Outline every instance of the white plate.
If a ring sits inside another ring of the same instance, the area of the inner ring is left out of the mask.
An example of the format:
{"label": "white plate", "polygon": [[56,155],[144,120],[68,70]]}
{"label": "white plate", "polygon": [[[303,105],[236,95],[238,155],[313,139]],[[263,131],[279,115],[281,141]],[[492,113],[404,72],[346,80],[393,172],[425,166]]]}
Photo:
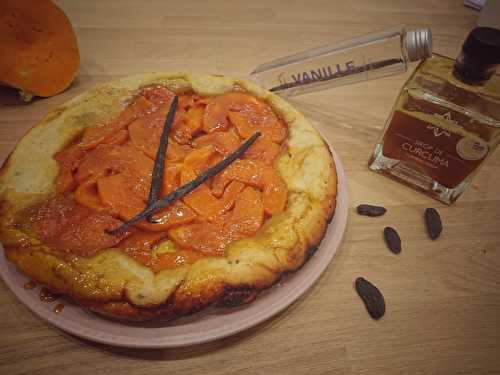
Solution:
{"label": "white plate", "polygon": [[38,316],[64,331],[89,340],[117,346],[143,348],[169,348],[204,343],[232,335],[265,321],[286,308],[310,288],[328,266],[341,242],[346,227],[348,208],[348,199],[345,173],[338,157],[332,148],[332,153],[336,164],[338,179],[338,193],[335,214],[318,249],[300,270],[287,276],[278,284],[260,294],[255,301],[250,304],[229,309],[215,308],[176,320],[163,326],[148,326],[129,325],[109,320],[87,312],[76,305],[66,304],[64,310],[58,314],[53,312],[54,304],[42,303],[39,298],[39,286],[29,291],[22,286],[30,280],[17,271],[14,265],[7,261],[3,251],[0,252],[0,274],[7,285],[20,301]]}

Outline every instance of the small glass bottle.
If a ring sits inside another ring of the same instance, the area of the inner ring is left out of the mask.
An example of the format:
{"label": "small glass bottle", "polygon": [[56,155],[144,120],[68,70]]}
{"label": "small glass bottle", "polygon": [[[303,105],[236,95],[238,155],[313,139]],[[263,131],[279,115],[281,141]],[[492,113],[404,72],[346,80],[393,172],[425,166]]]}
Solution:
{"label": "small glass bottle", "polygon": [[424,28],[408,30],[403,26],[397,26],[392,28],[335,44],[330,44],[282,58],[260,65],[251,73],[250,78],[265,88],[278,94],[285,96],[297,95],[381,77],[407,71],[408,62],[421,60],[432,55],[432,38],[430,29]]}
{"label": "small glass bottle", "polygon": [[465,42],[461,53],[456,60],[437,55],[422,62],[404,86],[397,100],[369,164],[370,169],[400,181],[433,197],[447,204],[453,203],[470,183],[473,176],[500,142],[500,76],[495,74],[496,65],[500,63],[500,31],[492,28],[478,27],[471,31]]}

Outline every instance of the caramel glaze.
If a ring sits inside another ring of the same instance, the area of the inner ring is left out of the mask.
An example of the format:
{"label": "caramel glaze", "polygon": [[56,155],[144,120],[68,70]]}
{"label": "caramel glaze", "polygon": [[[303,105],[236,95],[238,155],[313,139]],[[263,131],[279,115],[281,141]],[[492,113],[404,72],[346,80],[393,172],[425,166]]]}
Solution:
{"label": "caramel glaze", "polygon": [[37,284],[35,283],[37,282],[32,281],[25,283],[23,286],[25,289],[30,290],[35,288]]}
{"label": "caramel glaze", "polygon": [[60,295],[56,294],[52,292],[47,288],[46,287],[42,287],[40,291],[39,297],[42,302],[51,303],[58,299]]}
{"label": "caramel glaze", "polygon": [[60,303],[56,305],[53,310],[54,312],[54,313],[58,314],[64,309],[65,305]]}

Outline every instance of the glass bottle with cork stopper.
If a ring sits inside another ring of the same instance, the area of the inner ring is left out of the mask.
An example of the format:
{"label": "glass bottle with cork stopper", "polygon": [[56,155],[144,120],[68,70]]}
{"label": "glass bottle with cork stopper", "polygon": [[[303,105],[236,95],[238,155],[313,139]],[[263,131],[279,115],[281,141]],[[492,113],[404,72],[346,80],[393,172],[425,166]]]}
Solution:
{"label": "glass bottle with cork stopper", "polygon": [[397,100],[380,139],[369,162],[370,169],[402,182],[429,195],[447,204],[454,202],[464,191],[479,168],[492,153],[500,141],[500,76],[495,73],[496,66],[500,63],[500,30],[479,26],[471,31],[464,44],[460,54],[456,60],[436,54],[422,62],[404,86]]}

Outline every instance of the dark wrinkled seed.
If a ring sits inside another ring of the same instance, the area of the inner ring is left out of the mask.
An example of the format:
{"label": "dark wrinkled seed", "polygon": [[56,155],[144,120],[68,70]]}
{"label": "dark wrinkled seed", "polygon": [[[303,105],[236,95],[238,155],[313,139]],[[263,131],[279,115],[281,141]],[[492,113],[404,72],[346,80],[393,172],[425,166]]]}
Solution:
{"label": "dark wrinkled seed", "polygon": [[433,208],[427,208],[424,215],[428,233],[430,238],[433,240],[437,239],[440,235],[442,231],[443,227],[442,226],[442,222],[439,214],[437,210]]}
{"label": "dark wrinkled seed", "polygon": [[380,206],[375,206],[367,204],[362,204],[358,206],[357,205],[357,210],[358,214],[373,217],[381,216],[384,215],[387,210],[384,207]]}
{"label": "dark wrinkled seed", "polygon": [[384,230],[384,236],[387,244],[391,252],[398,254],[401,252],[401,240],[399,235],[395,229],[391,227],[385,227]]}
{"label": "dark wrinkled seed", "polygon": [[358,294],[363,301],[369,314],[373,319],[377,320],[381,318],[385,313],[385,301],[383,296],[379,289],[374,285],[362,277],[358,277],[355,282],[355,288]]}

